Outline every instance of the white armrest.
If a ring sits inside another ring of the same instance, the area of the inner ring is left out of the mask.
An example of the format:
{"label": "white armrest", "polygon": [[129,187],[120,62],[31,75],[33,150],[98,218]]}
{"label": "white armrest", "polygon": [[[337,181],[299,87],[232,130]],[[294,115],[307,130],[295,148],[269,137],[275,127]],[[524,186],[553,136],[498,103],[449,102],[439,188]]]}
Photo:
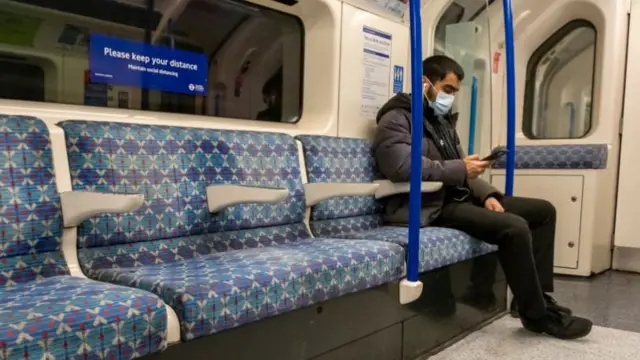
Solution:
{"label": "white armrest", "polygon": [[[378,199],[393,195],[405,193],[409,193],[410,189],[410,182],[395,183],[389,180],[380,180],[374,182],[379,185],[379,186],[375,194],[376,198]],[[443,184],[440,182],[421,182],[421,192],[424,193],[434,192],[440,190]]]}
{"label": "white armrest", "polygon": [[311,183],[307,184],[304,184],[306,203],[308,207],[314,206],[323,201],[331,198],[349,196],[367,196],[374,195],[379,185],[374,183]]}
{"label": "white armrest", "polygon": [[120,194],[102,193],[87,191],[69,191],[60,193],[64,227],[76,227],[83,221],[93,216],[103,213],[124,213],[134,211],[142,205],[144,196],[140,194]]}
{"label": "white armrest", "polygon": [[281,189],[258,187],[238,185],[212,185],[207,187],[207,198],[209,210],[212,214],[233,205],[253,203],[274,204],[283,201],[289,194],[288,189]]}

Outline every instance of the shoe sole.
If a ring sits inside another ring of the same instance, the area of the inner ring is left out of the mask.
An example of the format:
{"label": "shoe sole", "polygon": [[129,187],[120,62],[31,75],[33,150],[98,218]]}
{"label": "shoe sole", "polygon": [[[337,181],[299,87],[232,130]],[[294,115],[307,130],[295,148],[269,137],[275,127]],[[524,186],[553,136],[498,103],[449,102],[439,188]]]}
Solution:
{"label": "shoe sole", "polygon": [[[510,316],[513,318],[519,319],[520,317],[519,313],[517,312],[510,311]],[[573,316],[573,313],[571,312],[566,313],[566,312],[564,313],[568,314],[566,315]]]}
{"label": "shoe sole", "polygon": [[580,333],[569,336],[560,336],[554,335],[544,331],[539,331],[535,329],[527,329],[525,326],[525,329],[534,333],[543,334],[559,339],[564,340],[574,340],[579,339],[585,337],[591,333],[593,325],[592,324],[584,331]]}

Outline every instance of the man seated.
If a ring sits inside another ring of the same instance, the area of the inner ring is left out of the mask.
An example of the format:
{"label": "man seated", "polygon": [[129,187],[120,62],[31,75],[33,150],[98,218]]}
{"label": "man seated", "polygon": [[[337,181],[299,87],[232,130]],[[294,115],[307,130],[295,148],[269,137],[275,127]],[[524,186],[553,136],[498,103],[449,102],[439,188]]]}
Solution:
{"label": "man seated", "polygon": [[[561,339],[574,339],[586,336],[591,331],[592,323],[586,319],[573,316],[570,309],[560,306],[548,293],[553,291],[553,270],[556,211],[552,204],[544,200],[518,197],[505,197],[494,187],[479,177],[491,164],[479,159],[478,155],[465,156],[459,144],[459,139],[455,129],[457,114],[452,114],[451,107],[464,75],[462,67],[452,59],[445,56],[432,56],[423,61],[423,82],[424,122],[423,131],[422,181],[443,182],[443,189],[434,193],[423,194],[422,203],[421,224],[453,228],[463,231],[478,239],[499,246],[498,256],[508,283],[514,295],[511,311],[519,316],[524,328],[537,333],[545,333]],[[373,149],[380,171],[390,180],[396,182],[409,182],[411,137],[411,99],[409,94],[400,93],[388,101],[379,111]],[[393,197],[386,203],[385,216],[389,223],[408,224],[409,197],[405,194]]]}

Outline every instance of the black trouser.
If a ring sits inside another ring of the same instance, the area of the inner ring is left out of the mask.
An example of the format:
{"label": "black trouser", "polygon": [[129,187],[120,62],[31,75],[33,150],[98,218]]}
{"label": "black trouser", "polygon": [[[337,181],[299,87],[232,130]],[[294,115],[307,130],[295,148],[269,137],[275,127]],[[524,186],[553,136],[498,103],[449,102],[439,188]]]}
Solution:
{"label": "black trouser", "polygon": [[499,246],[498,256],[508,283],[518,304],[520,314],[524,317],[533,319],[545,316],[546,308],[543,292],[553,292],[553,282],[554,239],[556,222],[555,206],[545,200],[515,197],[508,197],[501,202],[506,212],[500,213],[486,209],[482,206],[468,202],[452,202],[445,204],[439,217],[434,221],[432,225],[459,229],[478,239]]}

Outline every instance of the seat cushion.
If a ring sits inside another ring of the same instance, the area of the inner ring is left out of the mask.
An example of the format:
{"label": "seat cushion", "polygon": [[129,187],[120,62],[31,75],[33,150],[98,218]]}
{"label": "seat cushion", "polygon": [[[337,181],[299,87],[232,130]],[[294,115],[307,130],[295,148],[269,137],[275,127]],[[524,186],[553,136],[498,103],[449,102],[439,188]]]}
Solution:
{"label": "seat cushion", "polygon": [[280,245],[231,251],[202,256],[182,261],[118,269],[113,268],[96,270],[94,276],[100,280],[136,287],[156,293],[175,309],[180,320],[182,340],[189,340],[323,301],[399,279],[403,273],[405,255],[403,247],[389,242],[327,239],[317,238]]}
{"label": "seat cushion", "polygon": [[[421,228],[420,236],[419,271],[425,272],[467,260],[485,254],[496,251],[497,247],[480,241],[461,231],[449,228],[433,227]],[[343,234],[343,236],[355,239],[364,239],[388,241],[406,247],[408,243],[408,227],[383,226],[379,228],[360,232],[354,232],[350,234]]]}
{"label": "seat cushion", "polygon": [[57,276],[0,289],[0,298],[2,302],[0,309],[0,359],[130,359],[163,350],[166,346],[167,316],[165,305],[157,296],[141,290],[93,281],[88,279],[68,276]]}

